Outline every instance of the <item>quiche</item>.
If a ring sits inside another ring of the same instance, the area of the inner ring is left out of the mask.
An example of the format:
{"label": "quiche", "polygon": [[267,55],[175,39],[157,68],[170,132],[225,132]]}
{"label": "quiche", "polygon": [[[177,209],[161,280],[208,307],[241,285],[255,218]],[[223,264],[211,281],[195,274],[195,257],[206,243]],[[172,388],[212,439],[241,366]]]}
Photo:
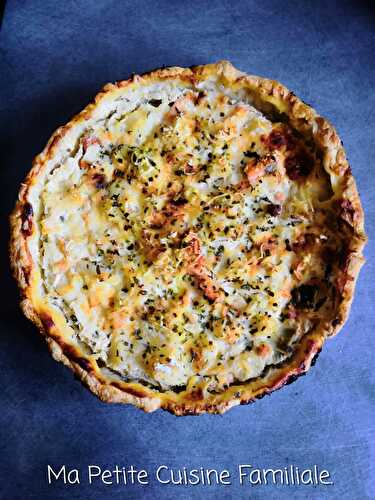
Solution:
{"label": "quiche", "polygon": [[53,357],[71,368],[81,381],[103,401],[132,404],[148,412],[161,408],[177,415],[223,412],[236,405],[249,403],[289,383],[312,366],[326,339],[342,328],[348,314],[366,240],[363,211],[342,144],[333,126],[279,82],[239,72],[227,61],[189,68],[170,67],[105,86],[92,103],[53,135],[21,186],[18,202],[11,217],[10,261],[20,289],[22,311],[42,331]]}

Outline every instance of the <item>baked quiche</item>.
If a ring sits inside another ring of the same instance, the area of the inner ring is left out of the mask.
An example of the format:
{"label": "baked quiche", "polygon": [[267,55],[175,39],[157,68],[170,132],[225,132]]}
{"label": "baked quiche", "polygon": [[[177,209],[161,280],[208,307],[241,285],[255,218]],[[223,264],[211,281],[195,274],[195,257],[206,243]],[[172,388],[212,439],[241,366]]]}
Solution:
{"label": "baked quiche", "polygon": [[23,183],[11,221],[11,263],[20,288],[22,310],[41,330],[55,359],[70,367],[86,386],[103,401],[132,404],[148,412],[162,408],[177,415],[224,412],[235,405],[249,403],[290,382],[311,368],[326,339],[341,328],[348,314],[366,240],[362,207],[342,144],[333,126],[278,82],[242,73],[226,61],[187,69],[176,67],[162,69],[113,84],[108,84],[82,112],[54,133]]}

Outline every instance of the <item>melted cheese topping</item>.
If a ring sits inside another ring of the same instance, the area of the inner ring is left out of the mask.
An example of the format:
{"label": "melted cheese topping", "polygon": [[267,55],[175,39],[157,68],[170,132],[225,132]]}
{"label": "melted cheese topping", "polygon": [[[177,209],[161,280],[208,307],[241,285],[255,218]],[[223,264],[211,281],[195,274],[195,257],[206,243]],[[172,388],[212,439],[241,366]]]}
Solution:
{"label": "melted cheese topping", "polygon": [[285,124],[272,121],[256,109],[244,91],[236,92],[226,89],[218,79],[195,84],[165,81],[135,89],[121,90],[105,102],[77,134],[74,147],[67,147],[66,153],[54,159],[40,195],[41,203],[38,225],[41,236],[39,253],[46,300],[67,319],[72,342],[97,359],[101,366],[125,380],[135,381],[163,390],[198,386],[212,392],[224,390],[228,385],[258,377],[271,365],[280,363],[293,353],[293,346],[314,323],[318,312],[332,303],[328,270],[323,258],[336,241],[326,219],[330,211],[330,183],[314,150],[306,144]]}

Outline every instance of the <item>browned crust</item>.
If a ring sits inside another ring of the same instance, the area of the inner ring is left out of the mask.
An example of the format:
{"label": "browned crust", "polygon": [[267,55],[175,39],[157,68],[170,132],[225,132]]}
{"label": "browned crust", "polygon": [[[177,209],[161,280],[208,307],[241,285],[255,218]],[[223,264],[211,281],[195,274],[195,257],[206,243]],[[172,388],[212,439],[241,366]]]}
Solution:
{"label": "browned crust", "polygon": [[[142,76],[135,75],[128,80],[106,85],[90,104],[66,125],[57,129],[48,142],[42,153],[35,158],[32,168],[21,187],[17,203],[11,217],[10,259],[13,272],[19,286],[21,298],[21,307],[24,313],[39,329],[46,339],[49,348],[54,358],[68,366],[87,387],[103,401],[118,403],[130,403],[148,412],[161,408],[177,415],[189,415],[205,413],[222,413],[236,405],[249,403],[289,383],[309,369],[327,337],[337,333],[345,322],[349,312],[359,271],[364,261],[362,253],[366,241],[363,212],[354,179],[352,175],[340,140],[334,128],[323,118],[280,83],[262,78],[243,74],[225,60],[215,64],[190,68],[172,68],[160,69]],[[290,124],[298,131],[313,138],[322,153],[324,169],[342,181],[342,199],[346,207],[350,207],[349,218],[344,211],[342,218],[349,230],[348,246],[344,267],[344,280],[336,317],[327,319],[317,330],[310,331],[302,339],[293,356],[280,366],[268,370],[264,376],[230,388],[222,393],[211,396],[209,400],[203,400],[201,395],[184,392],[177,394],[171,392],[163,393],[152,390],[139,384],[111,380],[105,376],[96,363],[73,346],[66,343],[47,311],[37,310],[32,300],[33,285],[31,281],[33,265],[27,242],[33,230],[33,219],[32,206],[28,197],[30,187],[35,181],[49,159],[53,157],[66,133],[78,123],[89,118],[99,102],[110,93],[121,87],[126,87],[150,80],[176,79],[194,82],[213,73],[218,73],[228,86],[246,88],[260,108],[272,108],[288,117]]]}

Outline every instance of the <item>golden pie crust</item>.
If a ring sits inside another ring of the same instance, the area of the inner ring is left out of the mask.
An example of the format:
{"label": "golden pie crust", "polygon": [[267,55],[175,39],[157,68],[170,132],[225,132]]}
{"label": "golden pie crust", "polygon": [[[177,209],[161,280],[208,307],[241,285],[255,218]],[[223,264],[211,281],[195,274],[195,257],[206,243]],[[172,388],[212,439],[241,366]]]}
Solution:
{"label": "golden pie crust", "polygon": [[41,331],[54,358],[72,369],[79,379],[104,402],[130,403],[148,412],[161,408],[177,415],[221,413],[238,404],[247,404],[295,380],[312,366],[326,339],[339,331],[348,316],[358,274],[364,261],[362,252],[366,239],[362,207],[343,147],[334,127],[280,83],[238,71],[227,61],[189,68],[170,67],[105,86],[91,105],[54,133],[23,182],[11,221],[10,259],[20,290],[22,311]]}

